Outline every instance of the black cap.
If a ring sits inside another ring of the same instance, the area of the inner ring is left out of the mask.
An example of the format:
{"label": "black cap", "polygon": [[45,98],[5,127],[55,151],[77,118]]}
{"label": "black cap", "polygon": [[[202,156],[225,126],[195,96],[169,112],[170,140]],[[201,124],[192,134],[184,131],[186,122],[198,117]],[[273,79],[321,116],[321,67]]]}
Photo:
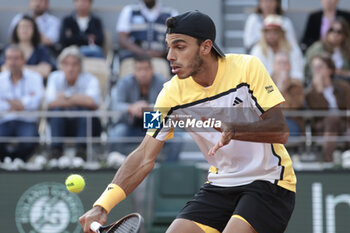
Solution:
{"label": "black cap", "polygon": [[196,10],[197,11],[191,11],[178,15],[174,17],[168,18],[167,23],[167,34],[176,33],[188,35],[195,38],[203,40],[210,39],[213,43],[213,48],[221,58],[225,56],[221,49],[217,46],[215,42],[216,34],[216,30],[215,25],[211,18],[207,15]]}

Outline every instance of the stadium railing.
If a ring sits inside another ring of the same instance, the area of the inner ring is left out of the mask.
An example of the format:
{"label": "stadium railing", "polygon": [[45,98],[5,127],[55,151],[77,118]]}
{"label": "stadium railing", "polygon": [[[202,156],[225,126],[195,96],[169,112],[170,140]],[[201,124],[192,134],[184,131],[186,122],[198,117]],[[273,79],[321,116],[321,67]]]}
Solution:
{"label": "stadium railing", "polygon": [[[97,111],[34,111],[10,112],[0,112],[0,119],[5,116],[11,114],[11,115],[15,114],[20,117],[37,117],[46,121],[51,117],[65,117],[74,118],[83,116],[87,118],[87,137],[51,137],[49,130],[45,129],[40,132],[38,137],[0,137],[0,142],[10,142],[14,143],[19,142],[36,142],[40,145],[48,145],[52,142],[75,143],[80,143],[78,142],[86,143],[87,147],[87,160],[93,160],[93,145],[96,144],[105,145],[109,143],[124,142],[139,142],[143,139],[139,137],[130,137],[110,138],[106,132],[109,124],[103,125],[103,133],[99,136],[93,136],[92,123],[92,119],[95,118],[103,119],[104,122],[112,122],[107,119],[115,119],[120,116],[120,112],[116,111],[99,110]],[[284,111],[284,115],[290,117],[301,117],[307,121],[316,117],[334,116],[350,118],[350,110],[336,110],[332,111],[322,110],[294,110],[292,111]],[[308,127],[308,123],[306,123],[306,132],[301,136],[290,136],[287,146],[298,144],[306,147],[311,146],[312,143],[321,143],[325,140],[323,136],[316,136],[312,135],[310,127]],[[341,135],[339,136],[333,136],[327,137],[327,140],[334,141],[341,143],[350,142],[350,135]],[[175,141],[188,140],[184,139],[179,138]],[[50,127],[47,123],[45,127]]]}

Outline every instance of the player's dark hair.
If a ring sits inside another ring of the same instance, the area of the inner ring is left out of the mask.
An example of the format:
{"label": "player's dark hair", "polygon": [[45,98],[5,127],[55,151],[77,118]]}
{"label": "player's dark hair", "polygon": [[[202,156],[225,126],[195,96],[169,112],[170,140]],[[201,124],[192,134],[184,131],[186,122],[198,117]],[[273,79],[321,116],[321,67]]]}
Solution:
{"label": "player's dark hair", "polygon": [[176,25],[176,19],[173,17],[169,17],[168,19],[167,17],[166,24],[168,28],[174,28]]}
{"label": "player's dark hair", "polygon": [[[217,58],[221,57],[220,56],[212,46],[211,53],[212,54]],[[199,47],[205,40],[204,39],[200,39],[196,38],[197,39],[197,43]]]}
{"label": "player's dark hair", "polygon": [[[275,0],[277,5],[276,7],[275,14],[282,15],[283,13],[283,11],[281,5],[281,0]],[[255,10],[256,13],[261,14],[263,13],[261,8],[260,5],[260,1],[262,0],[258,0],[258,5]]]}
{"label": "player's dark hair", "polygon": [[35,47],[36,47],[40,44],[41,40],[41,38],[37,25],[35,21],[31,16],[25,15],[18,21],[18,22],[14,29],[12,33],[11,40],[11,42],[17,44],[20,42],[19,39],[17,31],[19,23],[22,20],[26,20],[32,23],[33,29],[33,34],[31,40],[32,45]]}

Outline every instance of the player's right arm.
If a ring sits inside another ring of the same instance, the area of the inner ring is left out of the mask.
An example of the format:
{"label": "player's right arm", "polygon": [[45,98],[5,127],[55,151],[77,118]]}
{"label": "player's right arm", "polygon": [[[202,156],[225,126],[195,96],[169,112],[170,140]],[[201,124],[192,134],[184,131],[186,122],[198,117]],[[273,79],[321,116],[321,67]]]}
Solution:
{"label": "player's right arm", "polygon": [[156,158],[162,147],[165,142],[156,139],[149,135],[146,135],[144,139],[137,149],[131,153],[123,164],[118,170],[112,182],[112,183],[116,184],[122,188],[127,195],[131,193],[144,179],[153,168],[155,163]]}
{"label": "player's right arm", "polygon": [[[132,152],[127,158],[123,164],[118,170],[113,179],[111,184],[107,187],[117,187],[116,189],[119,193],[107,189],[98,200],[94,205],[95,206],[78,219],[79,220],[85,233],[93,233],[90,229],[90,224],[94,221],[96,221],[105,226],[107,219],[107,212],[109,212],[111,208],[110,207],[103,206],[104,201],[111,201],[105,198],[118,199],[122,200],[121,196],[130,194],[144,179],[151,171],[153,169],[156,159],[156,158],[164,143],[164,142],[156,139],[151,136],[146,135],[144,139],[137,149]],[[115,197],[110,195],[108,191],[113,194],[116,194]],[[106,200],[100,200],[104,198]]]}

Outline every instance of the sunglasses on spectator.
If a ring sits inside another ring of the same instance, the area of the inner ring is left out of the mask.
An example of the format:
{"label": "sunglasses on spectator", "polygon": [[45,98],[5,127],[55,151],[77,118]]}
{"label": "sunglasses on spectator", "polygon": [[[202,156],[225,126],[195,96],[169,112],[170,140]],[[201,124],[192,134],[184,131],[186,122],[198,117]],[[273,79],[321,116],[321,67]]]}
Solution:
{"label": "sunglasses on spectator", "polygon": [[343,31],[340,29],[331,28],[330,27],[329,32],[333,32],[337,34],[343,34]]}

